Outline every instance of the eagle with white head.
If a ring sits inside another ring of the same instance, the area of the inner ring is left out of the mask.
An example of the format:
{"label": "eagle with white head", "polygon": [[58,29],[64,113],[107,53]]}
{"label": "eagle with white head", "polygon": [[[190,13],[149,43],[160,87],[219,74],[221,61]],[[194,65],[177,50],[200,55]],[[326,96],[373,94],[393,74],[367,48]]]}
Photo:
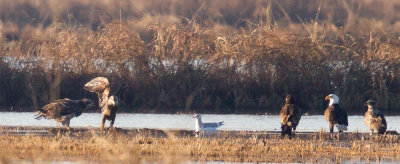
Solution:
{"label": "eagle with white head", "polygon": [[117,113],[119,103],[122,97],[123,92],[127,89],[127,84],[122,85],[113,95],[109,96],[110,90],[110,84],[107,78],[105,77],[97,77],[85,84],[83,88],[88,91],[91,92],[97,93],[99,101],[99,107],[101,108],[102,114],[101,130],[103,133],[105,121],[107,120],[111,121],[110,126],[110,128],[112,128],[115,121],[116,115],[116,111]]}
{"label": "eagle with white head", "polygon": [[347,130],[348,122],[348,116],[346,111],[339,107],[339,98],[337,95],[333,94],[329,94],[329,95],[325,97],[325,100],[329,100],[329,105],[326,109],[324,114],[326,120],[329,124],[330,133],[333,133],[334,126],[336,126],[339,132],[343,132],[343,130]]}

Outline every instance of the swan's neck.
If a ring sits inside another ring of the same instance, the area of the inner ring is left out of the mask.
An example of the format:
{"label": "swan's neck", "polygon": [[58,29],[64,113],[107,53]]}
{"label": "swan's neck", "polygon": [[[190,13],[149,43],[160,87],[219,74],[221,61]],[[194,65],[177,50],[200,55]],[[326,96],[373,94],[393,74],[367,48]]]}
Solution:
{"label": "swan's neck", "polygon": [[195,121],[196,125],[196,132],[200,131],[202,128],[202,124],[201,117],[196,117],[196,123]]}

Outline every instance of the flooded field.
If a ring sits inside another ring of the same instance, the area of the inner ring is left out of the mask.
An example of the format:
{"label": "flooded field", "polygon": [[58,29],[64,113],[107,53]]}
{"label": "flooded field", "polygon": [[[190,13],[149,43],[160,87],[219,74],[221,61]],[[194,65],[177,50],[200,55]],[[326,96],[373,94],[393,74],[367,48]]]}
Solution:
{"label": "flooded field", "polygon": [[[115,125],[115,127],[126,128],[143,128],[156,129],[179,130],[194,130],[195,124],[195,120],[192,115],[184,114],[117,114]],[[225,124],[218,130],[231,131],[278,131],[280,127],[279,115],[224,115],[204,114],[202,117],[203,122],[211,122],[224,121]],[[55,127],[58,125],[56,121],[52,120],[35,120],[33,116],[34,112],[25,112],[21,113],[9,112],[0,112],[0,126],[38,126]],[[312,116],[303,116],[298,126],[297,131],[308,132],[314,132],[322,130],[328,131],[328,125],[323,116],[321,115],[314,115]],[[96,127],[100,126],[101,117],[101,113],[84,113],[79,117],[71,119],[71,127]],[[349,132],[369,132],[364,123],[363,116],[349,116]],[[388,130],[396,130],[400,128],[400,116],[387,116]]]}
{"label": "flooded field", "polygon": [[[101,134],[98,126],[101,118],[101,113],[85,113],[71,121],[72,131],[57,128],[58,124],[53,120],[34,120],[32,112],[21,113],[3,112],[0,115],[0,145],[3,145],[9,149],[0,149],[0,163],[19,163],[27,161],[41,163],[167,163],[196,163],[277,162],[341,163],[368,163],[372,162],[396,163],[400,161],[400,137],[396,134],[389,134],[381,136],[369,135],[362,116],[349,116],[349,132],[344,133],[341,138],[338,134],[332,136],[328,133],[327,124],[322,115],[312,116],[303,116],[298,128],[298,132],[293,139],[281,138],[279,132],[279,116],[259,115],[201,115],[204,122],[224,121],[225,125],[220,128],[221,132],[216,135],[200,138],[194,136],[194,118],[187,114],[118,114],[115,125],[117,128],[109,131],[105,134]],[[388,130],[395,130],[400,124],[399,117],[387,117],[388,125]],[[321,127],[325,132],[321,132]]]}

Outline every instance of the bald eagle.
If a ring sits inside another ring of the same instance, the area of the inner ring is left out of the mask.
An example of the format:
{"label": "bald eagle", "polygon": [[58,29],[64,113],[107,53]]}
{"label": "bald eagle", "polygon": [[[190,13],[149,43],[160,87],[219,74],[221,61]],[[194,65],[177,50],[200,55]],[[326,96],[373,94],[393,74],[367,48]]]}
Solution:
{"label": "bald eagle", "polygon": [[80,116],[85,109],[93,106],[93,101],[89,100],[90,99],[75,100],[71,100],[67,98],[63,98],[65,99],[60,99],[52,103],[48,104],[37,110],[35,117],[35,119],[39,120],[43,118],[50,119],[54,119],[59,122],[64,126],[66,126],[68,130],[69,128],[70,120],[71,118]]}
{"label": "bald eagle", "polygon": [[97,77],[85,84],[83,88],[88,91],[91,92],[97,93],[99,101],[99,107],[101,108],[102,114],[101,130],[103,133],[105,121],[107,120],[111,121],[110,126],[110,128],[112,128],[115,121],[116,115],[116,114],[120,100],[124,91],[127,87],[127,84],[122,85],[113,95],[109,96],[110,90],[110,84],[107,78],[105,77]]}
{"label": "bald eagle", "polygon": [[348,116],[346,111],[339,107],[339,97],[334,94],[330,94],[324,98],[326,99],[324,100],[329,100],[329,105],[325,111],[324,115],[326,120],[329,124],[330,133],[333,133],[334,126],[336,126],[339,132],[343,132],[343,130],[347,130],[348,122]]}
{"label": "bald eagle", "polygon": [[292,135],[292,130],[295,131],[298,124],[301,118],[301,114],[300,110],[294,103],[294,99],[292,95],[288,94],[287,96],[286,94],[286,102],[284,106],[282,108],[280,112],[281,130],[281,132],[282,138],[285,134]]}
{"label": "bald eagle", "polygon": [[378,133],[379,134],[384,134],[387,128],[387,123],[385,118],[383,114],[378,110],[376,106],[376,102],[372,100],[368,100],[366,103],[366,104],[368,107],[368,109],[364,116],[364,121],[366,125],[370,128],[371,132],[372,135],[374,131],[375,129]]}

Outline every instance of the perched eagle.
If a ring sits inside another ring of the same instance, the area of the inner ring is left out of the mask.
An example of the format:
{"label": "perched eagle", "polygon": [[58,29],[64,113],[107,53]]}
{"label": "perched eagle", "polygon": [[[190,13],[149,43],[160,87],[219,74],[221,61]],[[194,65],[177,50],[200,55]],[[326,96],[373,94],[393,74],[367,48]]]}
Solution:
{"label": "perched eagle", "polygon": [[112,128],[115,121],[116,115],[116,111],[117,113],[119,103],[123,93],[127,86],[126,84],[122,85],[113,95],[109,96],[110,90],[110,85],[108,79],[105,77],[97,77],[85,84],[83,88],[88,91],[91,92],[97,93],[99,101],[99,107],[101,108],[102,114],[101,130],[103,133],[105,121],[107,120],[111,121],[110,126],[110,128]]}
{"label": "perched eagle", "polygon": [[75,100],[71,100],[67,98],[63,98],[65,99],[60,99],[52,103],[48,104],[37,110],[35,117],[35,119],[39,120],[43,118],[50,119],[54,119],[59,122],[64,126],[66,126],[68,130],[69,128],[70,120],[71,118],[80,116],[86,108],[89,108],[93,106],[93,101],[89,100],[90,99]]}
{"label": "perched eagle", "polygon": [[346,111],[339,107],[339,97],[334,94],[330,94],[324,98],[326,99],[324,100],[329,100],[329,105],[325,111],[325,113],[324,113],[326,121],[329,123],[330,133],[333,133],[333,129],[335,125],[336,126],[339,132],[343,132],[343,130],[347,130],[348,122],[348,116]]}
{"label": "perched eagle", "polygon": [[281,130],[281,132],[282,138],[285,134],[292,135],[292,130],[295,131],[298,124],[301,118],[301,113],[299,108],[295,105],[293,96],[289,94],[287,95],[286,96],[286,102],[285,104],[282,108],[280,112]]}
{"label": "perched eagle", "polygon": [[368,107],[368,109],[364,116],[364,121],[366,125],[370,128],[371,132],[372,135],[374,131],[375,129],[378,133],[379,134],[384,134],[387,128],[387,124],[386,120],[384,116],[376,107],[376,102],[372,100],[368,100],[366,103],[366,104]]}

